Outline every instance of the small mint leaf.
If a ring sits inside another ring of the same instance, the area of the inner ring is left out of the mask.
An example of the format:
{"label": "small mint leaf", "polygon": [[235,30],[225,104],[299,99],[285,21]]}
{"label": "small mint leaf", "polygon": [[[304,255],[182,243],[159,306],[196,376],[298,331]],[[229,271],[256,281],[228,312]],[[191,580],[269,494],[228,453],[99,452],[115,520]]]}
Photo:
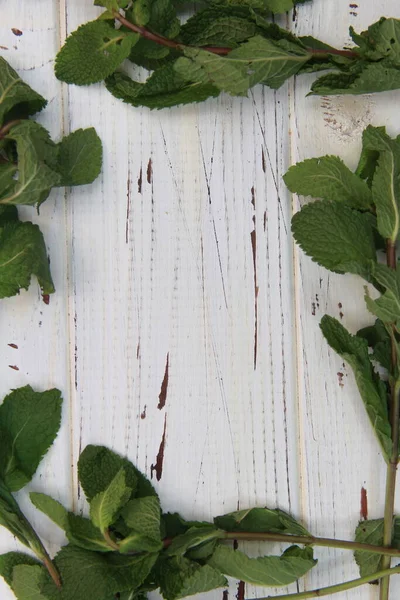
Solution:
{"label": "small mint leaf", "polygon": [[155,496],[133,499],[120,511],[125,522],[131,530],[130,534],[119,544],[121,553],[135,551],[156,551],[162,549],[160,525],[160,519],[161,513],[159,499]]}
{"label": "small mint leaf", "polygon": [[104,79],[113,73],[116,69],[129,55],[133,46],[140,39],[137,33],[126,33],[120,30],[116,30],[109,22],[96,20],[85,24],[81,26],[69,36],[57,56],[55,68],[57,78],[68,83],[83,85],[95,83]]}
{"label": "small mint leaf", "polygon": [[90,504],[90,516],[92,523],[103,532],[115,521],[121,509],[127,502],[133,490],[126,485],[125,469],[122,467],[111,481],[105,490],[95,495]]}
{"label": "small mint leaf", "polygon": [[12,588],[18,600],[48,600],[42,593],[43,586],[48,577],[48,576],[45,570],[42,566],[34,566],[23,564],[15,566],[13,570]]}
{"label": "small mint leaf", "polygon": [[75,131],[63,139],[58,145],[58,165],[57,169],[61,176],[61,181],[59,185],[66,186],[82,185],[91,183],[97,178],[100,173],[102,164],[102,146],[101,141],[94,128],[88,128]]}
{"label": "small mint leaf", "polygon": [[280,533],[309,536],[310,534],[307,530],[290,515],[279,509],[257,508],[251,508],[249,509],[244,509],[216,517],[214,520],[215,525],[219,528],[229,532],[239,531],[244,531],[257,533]]}
{"label": "small mint leaf", "polygon": [[40,566],[40,563],[35,559],[28,555],[18,552],[10,552],[5,554],[0,555],[0,575],[10,587],[12,587],[13,571],[14,567],[18,565]]}
{"label": "small mint leaf", "polygon": [[3,57],[0,57],[0,127],[6,121],[10,121],[16,118],[22,118],[30,116],[40,111],[46,106],[47,102],[43,97],[33,90],[25,83],[22,81],[17,73],[7,62]]}
{"label": "small mint leaf", "polygon": [[167,554],[173,556],[179,556],[183,555],[188,551],[203,545],[207,543],[224,537],[224,532],[212,526],[206,527],[194,527],[189,529],[188,531],[181,535],[177,536],[167,550]]}
{"label": "small mint leaf", "polygon": [[68,512],[61,503],[55,500],[46,494],[31,492],[30,495],[30,499],[33,505],[47,516],[62,529],[65,531],[68,525]]}
{"label": "small mint leaf", "polygon": [[185,558],[176,556],[160,561],[156,568],[156,574],[162,596],[167,600],[175,600],[196,594],[205,593],[216,588],[227,586],[228,583],[226,579],[220,572],[208,565],[201,566],[196,563]]}

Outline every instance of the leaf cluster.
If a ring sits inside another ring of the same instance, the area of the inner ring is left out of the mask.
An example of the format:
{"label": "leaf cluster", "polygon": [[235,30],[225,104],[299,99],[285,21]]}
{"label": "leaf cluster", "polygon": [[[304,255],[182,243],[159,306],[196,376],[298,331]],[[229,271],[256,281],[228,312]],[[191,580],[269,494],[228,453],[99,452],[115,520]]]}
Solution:
{"label": "leaf cluster", "polygon": [[43,294],[52,294],[54,290],[44,238],[38,226],[19,220],[17,205],[40,206],[48,197],[53,187],[80,185],[90,183],[99,175],[102,159],[102,149],[100,140],[93,128],[78,130],[55,143],[43,126],[28,118],[46,106],[46,100],[28,86],[2,57],[0,57],[0,298],[12,296],[29,287],[32,275],[36,275]]}
{"label": "leaf cluster", "polygon": [[[176,105],[202,101],[226,92],[232,95],[245,96],[254,85],[261,84],[277,90],[292,75],[328,70],[332,72],[314,81],[311,94],[360,94],[400,88],[400,20],[383,18],[360,35],[350,30],[355,46],[349,50],[338,50],[310,36],[297,37],[276,25],[270,18],[272,13],[281,13],[293,8],[294,0],[210,0],[188,20],[183,23],[180,13],[180,3],[175,0],[96,0],[95,4],[106,9],[97,20],[82,25],[68,37],[56,60],[56,76],[63,81],[79,85],[86,85],[104,80],[107,88],[114,96],[132,105],[159,109]],[[125,60],[152,71],[145,83],[137,81],[121,68]]]}

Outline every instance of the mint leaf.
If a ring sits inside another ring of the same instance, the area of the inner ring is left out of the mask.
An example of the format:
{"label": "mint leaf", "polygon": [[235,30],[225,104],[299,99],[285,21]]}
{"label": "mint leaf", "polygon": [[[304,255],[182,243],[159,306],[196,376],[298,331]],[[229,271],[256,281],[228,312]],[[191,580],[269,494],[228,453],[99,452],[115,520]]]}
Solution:
{"label": "mint leaf", "polygon": [[291,167],[283,177],[288,189],[299,194],[336,202],[341,202],[350,207],[366,210],[372,206],[372,195],[367,183],[348,169],[341,159],[335,156],[324,156],[319,158],[308,159]]}
{"label": "mint leaf", "polygon": [[104,491],[100,492],[91,500],[90,507],[90,517],[94,525],[103,532],[115,521],[120,510],[127,503],[133,490],[126,485],[125,469],[121,468]]}
{"label": "mint leaf", "polygon": [[28,289],[31,281],[31,276],[35,275],[44,294],[50,294],[55,291],[51,275],[43,236],[38,226],[28,222],[11,221],[3,226],[0,230],[0,299],[18,294],[21,289]]}
{"label": "mint leaf", "polygon": [[221,90],[238,95],[244,95],[248,89],[261,81],[265,84],[276,89],[280,87],[286,79],[297,72],[310,56],[302,47],[284,40],[285,47],[280,46],[283,42],[275,43],[261,36],[255,36],[225,57],[220,56],[200,49],[185,48],[184,52],[185,56],[178,59],[175,64],[175,70],[183,77],[189,81],[197,81],[201,83],[211,83]]}
{"label": "mint leaf", "polygon": [[[139,25],[146,25],[146,28],[169,39],[174,39],[178,36],[180,28],[180,23],[176,13],[177,9],[174,0],[143,0],[138,2],[134,2],[131,8],[126,11],[125,15],[127,19]],[[143,59],[159,59],[167,56],[171,53],[169,49],[142,37],[134,47],[129,57],[131,61],[138,64],[142,64]]]}
{"label": "mint leaf", "polygon": [[10,552],[5,554],[0,555],[0,575],[10,587],[12,587],[13,573],[13,568],[19,565],[38,566],[41,564],[37,560],[28,555],[18,552]]}
{"label": "mint leaf", "polygon": [[238,43],[245,41],[259,33],[259,29],[257,25],[251,17],[248,7],[236,7],[212,6],[197,13],[193,16],[181,27],[180,36],[182,43],[189,45],[201,46],[210,45],[236,47]]}
{"label": "mint leaf", "polygon": [[225,577],[215,569],[208,565],[201,566],[183,557],[170,557],[172,558],[162,560],[157,567],[157,580],[159,584],[161,593],[166,600],[174,600],[196,594],[204,593],[213,589],[226,586],[228,583]]}
{"label": "mint leaf", "polygon": [[203,101],[210,97],[216,97],[221,93],[216,87],[211,84],[205,84],[198,82],[188,82],[175,71],[173,65],[167,65],[156,70],[148,79],[145,83],[139,83],[134,81],[126,75],[118,72],[107,78],[105,83],[108,90],[116,97],[133,106],[145,106],[151,109],[158,109],[165,108],[177,105]]}
{"label": "mint leaf", "polygon": [[[27,522],[16,501],[8,489],[0,478],[0,525],[6,528],[23,544],[31,548],[32,534],[32,530],[30,526]],[[4,439],[2,434],[1,440],[4,444]]]}
{"label": "mint leaf", "polygon": [[311,94],[322,95],[328,95],[349,94],[356,95],[395,90],[400,87],[400,68],[393,67],[391,63],[386,60],[382,60],[381,62],[360,64],[359,68],[356,72],[348,73],[332,73],[321,77],[315,81],[311,87]]}
{"label": "mint leaf", "polygon": [[396,270],[388,268],[385,264],[375,264],[373,271],[374,280],[379,284],[385,288],[384,294],[375,300],[371,299],[367,293],[365,299],[368,309],[384,323],[395,323],[396,327],[400,322],[400,267],[398,266]]}
{"label": "mint leaf", "polygon": [[94,83],[103,80],[112,73],[129,55],[133,46],[139,39],[138,34],[128,33],[115,29],[109,22],[96,20],[85,24],[81,26],[67,38],[65,44],[61,49],[56,58],[55,70],[57,78],[68,83],[83,85]]}
{"label": "mint leaf", "polygon": [[[377,545],[383,544],[383,519],[371,520],[360,522],[356,529],[355,541],[358,542]],[[361,577],[367,576],[376,572],[379,570],[382,556],[378,554],[365,552],[356,551],[354,554],[355,559],[359,568]]]}
{"label": "mint leaf", "polygon": [[46,106],[47,102],[43,97],[30,88],[27,84],[22,81],[17,73],[7,62],[3,57],[0,57],[0,126],[14,118],[18,118],[27,117],[40,111]]}
{"label": "mint leaf", "polygon": [[131,462],[108,449],[102,446],[88,445],[80,456],[78,463],[78,474],[82,487],[89,502],[99,493],[104,491],[110,484],[121,468],[125,468],[126,484],[132,490],[132,497],[158,496],[157,495],[152,485],[147,478],[134,467]]}
{"label": "mint leaf", "polygon": [[248,6],[253,8],[266,10],[270,11],[274,13],[283,13],[288,11],[292,9],[294,5],[300,2],[304,2],[304,0],[300,0],[297,3],[296,0],[216,0],[215,4],[222,4],[234,7],[238,5],[243,6]]}
{"label": "mint leaf", "polygon": [[317,562],[313,557],[313,552],[312,548],[308,547],[302,550],[297,546],[292,546],[285,551],[281,556],[271,556],[256,558],[249,558],[242,552],[235,550],[223,545],[218,545],[212,557],[208,560],[208,564],[225,574],[239,580],[247,582],[254,585],[275,586],[281,586],[290,584],[306,574],[309,570],[315,566]]}
{"label": "mint leaf", "polygon": [[210,526],[208,527],[193,527],[183,534],[176,537],[167,550],[167,554],[173,556],[179,556],[183,555],[188,551],[208,543],[224,538],[224,532],[215,528],[215,527]]}
{"label": "mint leaf", "polygon": [[66,186],[81,185],[88,184],[94,181],[100,173],[102,164],[102,146],[101,141],[94,128],[80,129],[63,138],[58,145],[58,171],[61,176],[61,181],[59,185]]}
{"label": "mint leaf", "polygon": [[368,281],[371,281],[371,266],[376,260],[376,253],[373,232],[370,215],[358,212],[342,204],[338,204],[325,201],[317,201],[307,205],[292,218],[292,230],[295,240],[306,254],[321,265],[333,272],[358,274]]}
{"label": "mint leaf", "polygon": [[383,17],[377,22],[370,26],[367,31],[356,37],[356,41],[362,43],[362,55],[375,60],[386,58],[395,65],[400,66],[400,21],[397,19],[388,19]]}
{"label": "mint leaf", "polygon": [[18,175],[13,184],[0,193],[0,203],[5,204],[21,204],[30,205],[41,204],[48,196],[52,187],[60,183],[60,175],[47,164],[50,159],[49,155],[53,150],[54,145],[51,141],[46,130],[32,121],[26,121],[13,127],[7,136],[7,140],[15,140],[18,159]]}
{"label": "mint leaf", "polygon": [[46,494],[40,493],[30,492],[30,499],[34,506],[39,510],[48,516],[52,521],[58,525],[61,529],[66,530],[68,525],[68,512],[61,503],[55,500]]}
{"label": "mint leaf", "polygon": [[391,338],[383,323],[378,318],[373,325],[362,329],[357,332],[357,336],[363,338],[367,341],[368,345],[373,351],[371,358],[383,367],[389,372],[391,369]]}
{"label": "mint leaf", "polygon": [[98,528],[96,528],[90,520],[82,516],[74,514],[70,512],[67,518],[66,536],[71,543],[72,544],[81,548],[98,552],[109,552],[113,550],[108,544],[101,534]]}
{"label": "mint leaf", "polygon": [[329,345],[352,367],[358,388],[376,436],[380,444],[385,460],[388,461],[391,455],[392,446],[391,429],[387,406],[387,389],[385,384],[374,371],[368,351],[368,345],[365,339],[351,334],[335,319],[326,315],[321,320],[320,328]]}
{"label": "mint leaf", "polygon": [[16,207],[16,206],[11,205],[7,206],[3,205],[0,204],[0,228],[4,226],[7,223],[11,221],[18,221],[18,211]]}
{"label": "mint leaf", "polygon": [[42,587],[47,578],[46,572],[42,566],[34,566],[23,564],[21,564],[14,567],[13,571],[12,588],[18,600],[47,600],[43,594],[42,596]]}
{"label": "mint leaf", "polygon": [[307,530],[290,515],[279,509],[255,508],[251,508],[238,511],[214,518],[214,523],[219,528],[229,532],[242,531],[264,533],[280,533],[309,536],[310,534]]}
{"label": "mint leaf", "polygon": [[[35,392],[29,385],[15,390],[6,397],[0,407],[0,429],[9,435],[4,445],[4,436],[0,440],[0,446],[2,458],[0,475],[11,491],[17,491],[30,481],[43,457],[56,438],[61,423],[61,407],[62,401],[60,391],[55,389],[44,392]],[[11,445],[7,442],[12,441]]]}
{"label": "mint leaf", "polygon": [[162,549],[160,525],[160,503],[156,496],[140,498],[132,500],[122,509],[121,513],[124,520],[132,532],[124,539],[120,543],[120,552],[124,553],[134,551],[156,551]]}
{"label": "mint leaf", "polygon": [[[92,552],[69,545],[59,551],[54,561],[60,572],[63,584],[62,593],[63,600],[87,600],[91,598],[105,599],[118,593],[138,588],[147,578],[157,559],[157,554],[144,554],[133,556],[121,556],[115,553],[103,554]],[[46,595],[46,589],[43,589],[44,595]]]}
{"label": "mint leaf", "polygon": [[0,186],[1,194],[5,194],[13,187],[14,183],[14,177],[17,171],[17,166],[11,163],[7,163],[3,164],[0,163]]}

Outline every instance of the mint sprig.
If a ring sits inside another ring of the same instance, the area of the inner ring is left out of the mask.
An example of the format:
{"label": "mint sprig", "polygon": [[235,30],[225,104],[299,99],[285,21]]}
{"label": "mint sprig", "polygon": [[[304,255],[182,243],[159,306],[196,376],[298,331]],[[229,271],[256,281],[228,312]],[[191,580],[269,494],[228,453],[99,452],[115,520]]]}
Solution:
{"label": "mint sprig", "polygon": [[[215,0],[209,2],[187,21],[182,22],[178,4],[172,0],[147,0],[131,2],[108,1],[94,3],[107,9],[98,19],[83,25],[70,35],[57,57],[55,69],[57,77],[66,82],[84,85],[104,80],[107,88],[113,95],[134,106],[146,106],[157,109],[204,100],[226,92],[232,95],[246,95],[254,85],[261,84],[277,90],[292,75],[321,71],[331,71],[315,81],[311,89],[311,94],[359,94],[400,89],[400,20],[383,18],[360,34],[350,31],[355,45],[349,49],[337,49],[309,36],[297,37],[273,23],[270,17],[273,12],[284,12],[293,8],[294,0]],[[126,59],[153,72],[145,83],[139,83],[119,68]]]}
{"label": "mint sprig", "polygon": [[45,242],[39,227],[29,222],[20,222],[16,205],[40,206],[48,197],[53,187],[80,185],[91,183],[100,173],[102,161],[102,143],[93,128],[75,131],[56,144],[42,125],[28,118],[45,107],[47,101],[24,83],[8,63],[0,56],[0,298],[10,297],[29,287],[32,275],[36,277],[44,295],[54,293],[54,289]]}

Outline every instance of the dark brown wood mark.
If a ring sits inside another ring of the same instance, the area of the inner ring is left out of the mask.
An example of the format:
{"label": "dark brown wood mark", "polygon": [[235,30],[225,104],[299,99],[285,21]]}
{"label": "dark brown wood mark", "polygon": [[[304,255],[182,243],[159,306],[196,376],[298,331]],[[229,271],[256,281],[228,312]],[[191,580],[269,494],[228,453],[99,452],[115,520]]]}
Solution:
{"label": "dark brown wood mark", "polygon": [[136,354],[136,358],[139,359],[140,355],[140,340],[139,340],[137,345]]}
{"label": "dark brown wood mark", "polygon": [[51,304],[50,303],[50,295],[48,294],[43,294],[42,296],[43,302],[47,305]]}
{"label": "dark brown wood mark", "polygon": [[360,515],[361,519],[366,520],[368,519],[368,506],[367,491],[363,486],[361,489],[360,510]]}
{"label": "dark brown wood mark", "polygon": [[137,179],[138,191],[139,192],[137,193],[142,194],[142,190],[143,176],[143,169],[141,165],[138,181]]}
{"label": "dark brown wood mark", "polygon": [[148,162],[147,169],[147,181],[150,185],[152,183],[153,177],[153,171],[152,160],[150,157]]}
{"label": "dark brown wood mark", "polygon": [[228,590],[224,590],[223,593],[222,600],[228,600],[229,598],[229,594]]}
{"label": "dark brown wood mark", "polygon": [[8,50],[8,47],[1,45],[0,44],[0,49],[7,50]]}
{"label": "dark brown wood mark", "polygon": [[16,28],[12,28],[11,31],[12,31],[14,35],[18,36],[18,37],[23,35],[23,33],[20,29]]}
{"label": "dark brown wood mark", "polygon": [[261,147],[262,151],[262,168],[264,173],[266,173],[266,162],[264,148],[263,146]]}
{"label": "dark brown wood mark", "polygon": [[342,372],[338,372],[337,374],[339,385],[342,389],[344,386],[343,380],[344,374]]}
{"label": "dark brown wood mark", "polygon": [[127,185],[127,200],[126,221],[126,229],[125,233],[126,243],[127,245],[129,241],[129,219],[130,215],[131,199],[131,181],[130,170],[128,170]]}
{"label": "dark brown wood mark", "polygon": [[147,405],[145,405],[143,411],[142,411],[140,416],[143,421],[146,417],[146,415]]}
{"label": "dark brown wood mark", "polygon": [[340,319],[343,319],[344,314],[342,310],[343,306],[341,302],[338,303],[339,313]]}
{"label": "dark brown wood mark", "polygon": [[254,350],[253,354],[254,358],[254,369],[256,369],[257,362],[258,340],[258,292],[257,269],[257,248],[256,225],[256,218],[255,214],[256,206],[255,194],[255,190],[254,185],[251,189],[251,202],[254,210],[253,219],[253,223],[254,227],[251,233],[251,241],[253,260],[254,284],[254,293],[255,303],[254,308],[255,312],[254,331]]}
{"label": "dark brown wood mark", "polygon": [[236,598],[238,600],[245,600],[245,583],[242,581],[241,580],[238,584]]}
{"label": "dark brown wood mark", "polygon": [[169,375],[169,353],[168,351],[167,355],[164,375],[159,396],[159,402],[157,407],[160,411],[161,410],[165,407],[167,396],[168,391]]}
{"label": "dark brown wood mark", "polygon": [[9,343],[8,346],[14,349],[18,349],[18,345],[14,343]]}
{"label": "dark brown wood mark", "polygon": [[163,467],[164,456],[166,436],[166,421],[167,415],[165,415],[164,423],[164,427],[163,434],[156,459],[155,465],[151,464],[151,480],[153,477],[153,472],[155,472],[157,481],[160,481],[162,477]]}
{"label": "dark brown wood mark", "polygon": [[15,365],[8,365],[9,367],[10,368],[16,371],[19,371],[19,367]]}

